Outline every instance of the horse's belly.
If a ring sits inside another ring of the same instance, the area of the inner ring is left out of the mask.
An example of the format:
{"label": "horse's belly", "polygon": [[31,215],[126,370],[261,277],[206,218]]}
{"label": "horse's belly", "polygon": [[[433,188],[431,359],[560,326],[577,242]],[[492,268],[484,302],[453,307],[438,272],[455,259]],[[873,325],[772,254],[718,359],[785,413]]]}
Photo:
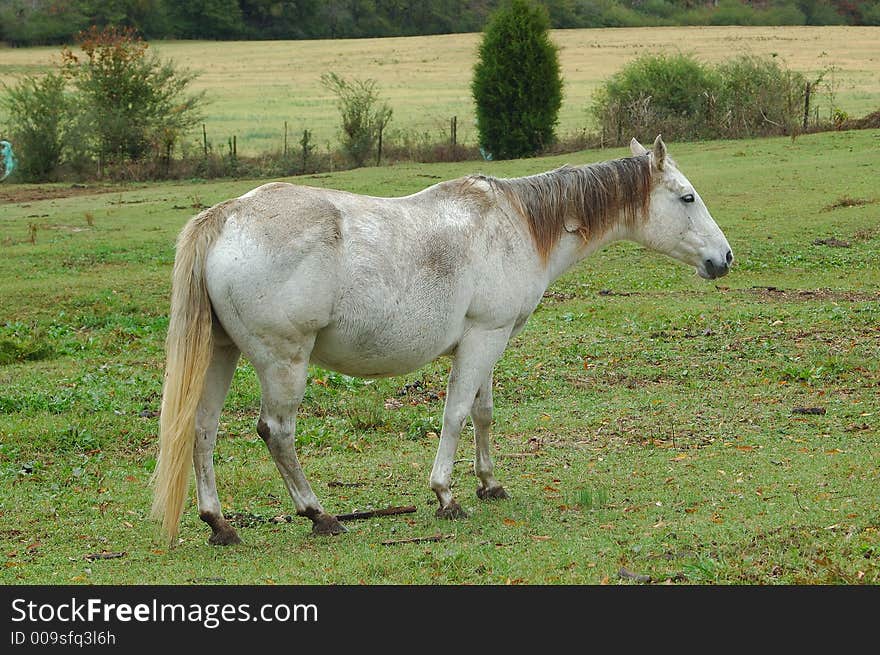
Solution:
{"label": "horse's belly", "polygon": [[451,351],[455,346],[462,332],[461,321],[456,321],[447,315],[439,320],[424,320],[417,322],[401,320],[375,322],[343,321],[335,322],[318,332],[311,359],[316,365],[350,375],[361,377],[380,377],[406,374]]}

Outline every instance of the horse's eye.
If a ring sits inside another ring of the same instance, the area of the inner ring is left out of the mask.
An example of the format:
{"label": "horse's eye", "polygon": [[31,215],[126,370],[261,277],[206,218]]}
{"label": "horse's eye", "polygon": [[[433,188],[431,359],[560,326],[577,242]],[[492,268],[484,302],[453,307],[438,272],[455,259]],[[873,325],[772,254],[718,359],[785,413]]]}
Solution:
{"label": "horse's eye", "polygon": [[683,202],[688,203],[692,203],[696,200],[693,194],[686,194],[680,198]]}

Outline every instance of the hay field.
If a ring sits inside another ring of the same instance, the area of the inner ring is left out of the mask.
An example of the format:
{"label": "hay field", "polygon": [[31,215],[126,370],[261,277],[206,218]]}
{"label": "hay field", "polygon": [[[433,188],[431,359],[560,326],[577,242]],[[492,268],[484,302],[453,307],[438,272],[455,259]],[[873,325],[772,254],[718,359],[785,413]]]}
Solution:
{"label": "hay field", "polygon": [[[288,121],[291,145],[305,128],[311,129],[320,148],[335,140],[337,116],[332,96],[320,86],[320,74],[331,71],[344,75],[376,79],[395,113],[391,128],[413,136],[429,132],[433,138],[447,127],[451,116],[458,116],[460,140],[474,141],[473,113],[469,85],[480,34],[460,34],[405,38],[256,42],[156,42],[156,53],[200,74],[194,88],[206,91],[211,101],[205,116],[209,139],[220,148],[235,134],[240,153],[255,154],[281,147],[284,121]],[[826,80],[833,83],[835,105],[854,116],[861,116],[880,106],[880,27],[690,27],[556,30],[552,37],[559,46],[566,91],[560,115],[560,133],[568,134],[590,125],[586,109],[597,85],[635,57],[646,52],[687,52],[713,63],[741,53],[778,56],[791,68],[811,74],[833,68]],[[0,84],[11,84],[21,74],[41,72],[58,59],[58,48],[0,49]],[[824,116],[829,112],[831,98],[826,87],[816,99]]]}

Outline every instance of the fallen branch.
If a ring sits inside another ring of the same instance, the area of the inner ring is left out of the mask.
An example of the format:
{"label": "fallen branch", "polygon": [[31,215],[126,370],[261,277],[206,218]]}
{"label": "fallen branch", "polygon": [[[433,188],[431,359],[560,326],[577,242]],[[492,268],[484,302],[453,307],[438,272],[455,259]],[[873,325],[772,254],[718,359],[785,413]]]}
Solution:
{"label": "fallen branch", "polygon": [[449,534],[445,535],[441,534],[422,537],[416,537],[394,540],[388,540],[380,542],[383,545],[393,545],[410,543],[431,542],[437,542],[454,537],[454,534]]}
{"label": "fallen branch", "polygon": [[341,521],[367,519],[375,517],[412,513],[416,511],[416,506],[405,506],[401,507],[391,507],[383,509],[357,512],[336,515],[337,520]]}
{"label": "fallen branch", "polygon": [[126,556],[127,552],[101,552],[99,553],[93,553],[85,555],[84,558],[89,561],[93,561],[99,559],[112,559],[121,558]]}
{"label": "fallen branch", "polygon": [[791,409],[792,414],[811,415],[822,415],[826,414],[826,407],[795,407]]}

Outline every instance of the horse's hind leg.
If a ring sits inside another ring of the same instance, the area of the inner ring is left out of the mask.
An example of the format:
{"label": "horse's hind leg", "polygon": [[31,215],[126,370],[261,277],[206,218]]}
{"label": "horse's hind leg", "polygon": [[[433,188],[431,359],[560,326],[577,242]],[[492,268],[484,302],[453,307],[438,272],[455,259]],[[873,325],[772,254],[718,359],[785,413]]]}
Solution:
{"label": "horse's hind leg", "polygon": [[502,485],[498,483],[493,474],[494,466],[490,452],[490,432],[493,410],[492,379],[491,373],[479,388],[471,410],[471,417],[474,425],[475,451],[474,470],[481,483],[476,492],[478,497],[482,499],[503,499],[509,497]]}
{"label": "horse's hind leg", "polygon": [[216,336],[212,360],[208,368],[205,385],[196,415],[196,439],[194,447],[193,456],[199,512],[200,518],[213,528],[209,543],[216,545],[238,544],[240,540],[235,530],[223,516],[216,486],[213,459],[220,413],[232,379],[240,354],[239,349],[233,344],[219,342]]}
{"label": "horse's hind leg", "polygon": [[292,498],[298,515],[312,519],[314,534],[338,534],[346,531],[334,516],[326,513],[311,488],[298,460],[295,448],[296,414],[305,392],[308,368],[308,351],[300,351],[291,359],[277,358],[258,369],[262,388],[262,400],[257,432],[265,442]]}

